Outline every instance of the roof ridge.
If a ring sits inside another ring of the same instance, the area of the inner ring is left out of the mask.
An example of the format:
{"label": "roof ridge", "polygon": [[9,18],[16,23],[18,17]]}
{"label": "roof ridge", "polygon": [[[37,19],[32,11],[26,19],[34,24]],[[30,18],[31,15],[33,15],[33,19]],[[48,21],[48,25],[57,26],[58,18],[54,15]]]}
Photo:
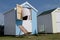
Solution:
{"label": "roof ridge", "polygon": [[56,9],[58,8],[53,8],[55,9],[51,9],[44,11],[40,14],[37,16],[48,14],[48,11],[50,13]]}
{"label": "roof ridge", "polygon": [[39,11],[28,2],[27,1],[22,4],[20,5],[22,6],[26,4],[27,4],[31,7],[36,11],[38,12]]}

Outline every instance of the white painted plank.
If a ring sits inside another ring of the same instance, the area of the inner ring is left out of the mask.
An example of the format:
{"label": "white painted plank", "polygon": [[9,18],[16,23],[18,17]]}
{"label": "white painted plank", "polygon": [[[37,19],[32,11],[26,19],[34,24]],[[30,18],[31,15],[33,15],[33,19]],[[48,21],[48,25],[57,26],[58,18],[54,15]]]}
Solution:
{"label": "white painted plank", "polygon": [[32,24],[31,20],[23,20],[23,24],[22,24],[25,29],[29,32],[32,32]]}
{"label": "white painted plank", "polygon": [[60,13],[56,13],[56,22],[60,22]]}
{"label": "white painted plank", "polygon": [[57,32],[60,32],[60,23],[56,23],[57,25]]}

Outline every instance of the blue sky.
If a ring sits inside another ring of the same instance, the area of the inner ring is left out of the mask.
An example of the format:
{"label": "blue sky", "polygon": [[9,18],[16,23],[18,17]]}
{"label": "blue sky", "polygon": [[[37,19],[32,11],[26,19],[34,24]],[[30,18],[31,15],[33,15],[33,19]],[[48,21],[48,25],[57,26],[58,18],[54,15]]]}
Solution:
{"label": "blue sky", "polygon": [[60,7],[60,0],[0,0],[0,13],[3,13],[8,10],[15,7],[17,3],[18,4],[21,4],[25,2],[26,1],[27,1],[39,11],[39,13],[43,12],[43,11],[55,8]]}

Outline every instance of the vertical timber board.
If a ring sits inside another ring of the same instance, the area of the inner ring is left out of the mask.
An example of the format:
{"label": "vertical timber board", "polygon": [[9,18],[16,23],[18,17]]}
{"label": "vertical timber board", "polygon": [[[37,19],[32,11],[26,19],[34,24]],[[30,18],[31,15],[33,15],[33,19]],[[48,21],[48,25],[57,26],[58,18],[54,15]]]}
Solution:
{"label": "vertical timber board", "polygon": [[52,21],[53,33],[56,33],[57,32],[56,25],[56,14],[55,13],[51,13],[52,17]]}
{"label": "vertical timber board", "polygon": [[8,12],[5,14],[4,15],[4,27],[5,25],[4,30],[4,35],[15,35],[15,10],[13,8],[12,10]]}
{"label": "vertical timber board", "polygon": [[35,12],[32,8],[32,34],[37,34],[38,33],[37,30],[37,12]]}
{"label": "vertical timber board", "polygon": [[20,35],[20,30],[18,26],[16,24],[16,35]]}

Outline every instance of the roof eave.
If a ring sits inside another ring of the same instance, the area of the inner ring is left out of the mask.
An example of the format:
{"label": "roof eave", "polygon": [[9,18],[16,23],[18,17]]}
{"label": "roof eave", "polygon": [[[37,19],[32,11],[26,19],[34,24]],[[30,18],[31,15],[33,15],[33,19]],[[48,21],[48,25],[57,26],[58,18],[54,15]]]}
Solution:
{"label": "roof eave", "polygon": [[9,10],[4,12],[3,15],[4,15],[11,11],[12,10],[16,10],[16,6],[15,8],[13,8]]}
{"label": "roof eave", "polygon": [[26,1],[26,2],[20,5],[21,6],[25,5],[26,4],[27,4],[37,12],[39,11],[31,5]]}

